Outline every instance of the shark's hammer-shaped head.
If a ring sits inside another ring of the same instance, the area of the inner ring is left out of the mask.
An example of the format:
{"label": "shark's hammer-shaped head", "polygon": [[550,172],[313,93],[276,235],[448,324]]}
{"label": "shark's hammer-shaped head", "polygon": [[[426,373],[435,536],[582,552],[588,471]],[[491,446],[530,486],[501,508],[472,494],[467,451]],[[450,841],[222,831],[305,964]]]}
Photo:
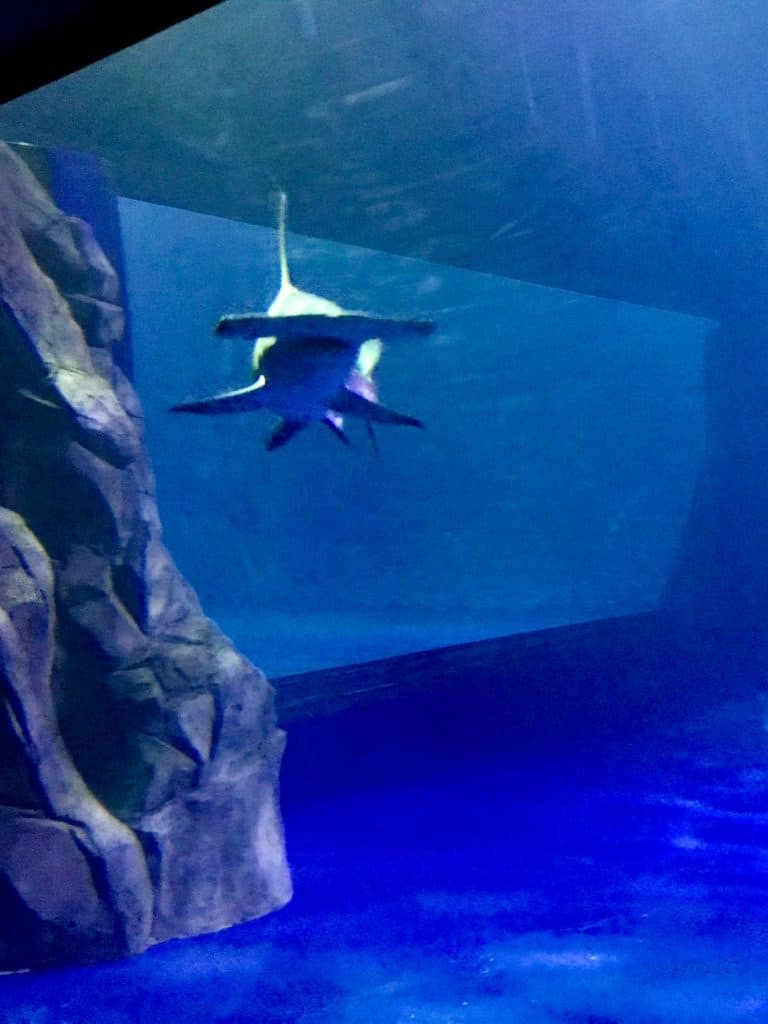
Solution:
{"label": "shark's hammer-shaped head", "polygon": [[223,316],[216,325],[217,335],[252,339],[252,383],[246,387],[173,406],[172,411],[208,414],[234,413],[261,409],[271,410],[280,418],[267,443],[269,451],[286,443],[295,433],[314,422],[324,422],[342,441],[347,442],[343,421],[345,414],[366,420],[370,435],[372,421],[422,427],[421,421],[385,408],[379,402],[373,374],[382,352],[382,341],[412,334],[427,334],[435,327],[430,321],[388,318],[347,311],[332,301],[297,288],[292,282],[288,265],[285,233],[286,199],[281,193],[279,226],[280,288],[264,315],[248,313]]}

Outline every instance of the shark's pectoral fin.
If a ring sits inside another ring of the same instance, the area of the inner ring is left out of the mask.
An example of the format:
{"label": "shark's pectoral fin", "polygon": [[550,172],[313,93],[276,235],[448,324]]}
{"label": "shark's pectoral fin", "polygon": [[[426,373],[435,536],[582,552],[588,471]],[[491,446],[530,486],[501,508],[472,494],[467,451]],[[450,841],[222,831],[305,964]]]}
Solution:
{"label": "shark's pectoral fin", "polygon": [[343,418],[340,414],[332,412],[328,412],[322,421],[340,441],[349,447],[350,442],[343,428]]}
{"label": "shark's pectoral fin", "polygon": [[426,335],[434,331],[435,323],[429,320],[388,318],[359,313],[343,313],[335,316],[324,314],[301,314],[286,316],[271,316],[253,313],[228,315],[221,318],[215,326],[215,332],[221,336],[239,337],[251,340],[261,337],[275,337],[279,340],[303,340],[317,337],[332,338],[357,347],[368,339],[377,338],[389,340],[410,334]]}
{"label": "shark's pectoral fin", "polygon": [[370,400],[345,386],[341,390],[330,405],[332,410],[364,419],[370,423],[375,422],[412,426],[424,429],[424,424],[419,419],[388,408],[375,401]]}
{"label": "shark's pectoral fin", "polygon": [[176,404],[170,407],[170,412],[182,412],[213,415],[231,413],[250,412],[264,407],[260,393],[264,385],[263,376],[253,384],[246,387],[196,400],[192,400]]}
{"label": "shark's pectoral fin", "polygon": [[300,421],[288,419],[280,419],[272,431],[265,445],[267,451],[272,451],[286,444],[292,437],[307,425]]}

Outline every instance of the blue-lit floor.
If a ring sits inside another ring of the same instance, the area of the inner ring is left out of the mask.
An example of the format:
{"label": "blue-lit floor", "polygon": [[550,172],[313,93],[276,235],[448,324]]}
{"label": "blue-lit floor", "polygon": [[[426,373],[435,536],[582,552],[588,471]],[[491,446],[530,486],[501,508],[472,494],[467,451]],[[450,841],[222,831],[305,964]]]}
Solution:
{"label": "blue-lit floor", "polygon": [[407,750],[387,768],[379,744],[375,777],[359,787],[305,789],[307,757],[317,757],[318,776],[327,758],[342,762],[349,756],[337,729],[328,731],[329,746],[286,761],[285,814],[296,893],[292,905],[269,918],[200,940],[164,945],[133,961],[93,968],[0,978],[0,1018],[4,1024],[358,1024],[612,1024],[709,1024],[768,1020],[768,757],[759,709],[748,701],[713,709],[707,719],[606,745],[589,739],[520,742],[507,755],[476,753],[429,766],[422,758],[414,779]]}

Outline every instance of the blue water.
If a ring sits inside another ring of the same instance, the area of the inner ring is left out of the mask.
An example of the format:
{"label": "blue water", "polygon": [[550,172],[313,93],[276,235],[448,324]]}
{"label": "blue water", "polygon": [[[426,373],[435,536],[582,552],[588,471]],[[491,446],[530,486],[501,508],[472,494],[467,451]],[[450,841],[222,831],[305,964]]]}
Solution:
{"label": "blue water", "polygon": [[127,199],[119,200],[136,371],[166,542],[208,612],[243,652],[273,676],[655,608],[674,568],[703,453],[705,434],[704,364],[710,321],[289,233],[288,252],[295,284],[353,309],[434,319],[434,335],[388,344],[378,371],[382,402],[423,419],[425,431],[381,426],[378,457],[372,457],[361,424],[350,424],[354,449],[346,450],[320,424],[309,428],[276,453],[263,451],[272,420],[267,411],[219,418],[170,415],[172,403],[246,384],[250,379],[250,343],[214,336],[212,327],[221,313],[266,309],[279,286],[275,229]]}
{"label": "blue water", "polygon": [[[447,756],[452,737],[391,729],[408,702],[385,715],[386,740],[371,730],[366,751],[361,754],[360,726],[375,730],[378,711],[340,717],[330,731],[319,722],[293,729],[284,774],[284,812],[296,894],[288,908],[265,919],[195,940],[170,943],[129,962],[4,979],[0,987],[0,1014],[4,1024],[299,1024],[405,1024],[411,1022],[558,1024],[714,1024],[768,1020],[768,796],[768,743],[754,702],[741,699],[695,715],[683,725],[626,731],[612,740],[574,741],[545,725],[484,752],[481,736]],[[321,768],[327,758],[335,759],[335,771]]]}
{"label": "blue water", "polygon": [[[127,196],[118,200],[135,365],[167,544],[210,615],[272,677],[442,645],[673,606],[695,622],[699,657],[714,625],[765,668],[768,338],[764,305],[768,116],[765,101],[766,18],[758,3],[571,1],[460,4],[451,0],[273,3],[234,0],[170,34],[28,99],[0,116],[6,134],[111,154]],[[126,962],[0,978],[1,1024],[726,1024],[768,1021],[768,740],[759,695],[766,671],[743,677],[724,664],[715,694],[692,673],[648,690],[653,722],[616,702],[611,681],[633,666],[593,666],[598,655],[554,653],[549,702],[525,690],[486,709],[470,672],[461,694],[429,679],[417,714],[415,697],[290,726],[281,788],[295,898],[283,911],[219,934],[164,945]],[[346,305],[382,314],[434,317],[438,329],[429,339],[385,352],[379,375],[383,400],[426,421],[426,432],[382,428],[375,460],[359,430],[349,452],[318,427],[267,456],[268,418],[192,419],[169,416],[170,403],[247,382],[248,347],[212,336],[219,314],[267,307],[277,287],[275,234],[266,196],[276,183],[290,192],[289,255],[296,283]],[[85,214],[90,185],[78,168],[56,180]]]}

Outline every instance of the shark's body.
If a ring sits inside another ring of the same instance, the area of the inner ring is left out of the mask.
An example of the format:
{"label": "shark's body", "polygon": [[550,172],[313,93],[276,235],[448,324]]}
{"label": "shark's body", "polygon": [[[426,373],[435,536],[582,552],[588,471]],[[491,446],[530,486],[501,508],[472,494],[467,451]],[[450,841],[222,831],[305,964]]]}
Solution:
{"label": "shark's body", "polygon": [[236,413],[266,408],[281,417],[266,445],[271,450],[287,442],[295,433],[314,422],[324,422],[345,444],[344,415],[365,419],[373,440],[372,421],[422,427],[420,420],[388,409],[380,404],[373,375],[382,351],[382,340],[409,334],[427,334],[434,328],[430,321],[394,319],[347,311],[329,299],[298,289],[290,279],[285,240],[285,195],[281,195],[279,229],[281,283],[277,294],[265,314],[240,314],[221,317],[215,328],[217,334],[254,339],[252,359],[253,383],[245,387],[173,406],[171,411],[211,414]]}

